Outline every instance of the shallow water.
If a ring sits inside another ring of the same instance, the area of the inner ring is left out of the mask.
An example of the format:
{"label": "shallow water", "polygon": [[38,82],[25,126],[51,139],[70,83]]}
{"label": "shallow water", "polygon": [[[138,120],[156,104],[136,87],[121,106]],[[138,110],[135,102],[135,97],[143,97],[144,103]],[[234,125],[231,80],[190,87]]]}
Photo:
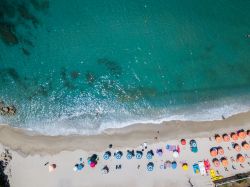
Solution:
{"label": "shallow water", "polygon": [[0,122],[6,122],[12,125],[51,134],[74,133],[95,133],[105,128],[126,126],[132,123],[176,119],[211,120],[250,109],[249,97],[250,99],[250,38],[246,38],[250,29],[250,1],[222,0],[201,2],[197,0],[188,1],[184,2],[180,0],[139,0],[135,1],[121,0],[111,0],[107,2],[98,0],[80,1],[55,0],[51,1],[43,0],[25,0],[13,1],[2,0],[0,8],[0,50],[0,96],[8,104],[14,104],[18,110],[16,117],[1,117]]}

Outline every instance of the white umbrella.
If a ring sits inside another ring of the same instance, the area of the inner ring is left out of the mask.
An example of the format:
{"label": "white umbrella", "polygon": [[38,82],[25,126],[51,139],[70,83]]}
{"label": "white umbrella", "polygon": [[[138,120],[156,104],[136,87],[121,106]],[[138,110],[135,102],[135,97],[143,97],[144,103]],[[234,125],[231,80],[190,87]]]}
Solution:
{"label": "white umbrella", "polygon": [[176,151],[173,152],[173,157],[176,158],[180,157],[179,156],[179,153]]}

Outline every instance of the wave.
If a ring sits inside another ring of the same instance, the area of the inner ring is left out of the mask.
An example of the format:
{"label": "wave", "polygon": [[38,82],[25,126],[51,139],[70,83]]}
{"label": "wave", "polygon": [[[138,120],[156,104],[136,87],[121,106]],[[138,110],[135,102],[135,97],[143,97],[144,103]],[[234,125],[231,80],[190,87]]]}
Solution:
{"label": "wave", "polygon": [[[226,118],[239,113],[250,111],[250,96],[248,95],[236,97],[229,97],[208,102],[178,106],[166,108],[167,107],[144,107],[136,106],[135,108],[129,109],[123,106],[114,106],[110,103],[106,103],[106,105],[101,104],[100,107],[93,112],[89,109],[87,110],[82,107],[70,112],[66,110],[60,116],[56,116],[53,118],[38,118],[33,114],[28,114],[31,115],[25,123],[18,123],[13,125],[10,121],[6,121],[12,126],[47,135],[65,135],[78,134],[89,135],[98,134],[109,128],[120,128],[140,123],[145,124],[154,124],[156,125],[166,121],[180,120],[181,121],[206,121],[221,120],[222,116]],[[0,120],[3,123],[7,123],[3,116]]]}

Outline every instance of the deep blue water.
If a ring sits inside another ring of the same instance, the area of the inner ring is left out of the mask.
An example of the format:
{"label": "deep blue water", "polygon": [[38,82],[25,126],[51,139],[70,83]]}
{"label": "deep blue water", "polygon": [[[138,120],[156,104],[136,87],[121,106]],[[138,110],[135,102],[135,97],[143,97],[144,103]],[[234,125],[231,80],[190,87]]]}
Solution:
{"label": "deep blue water", "polygon": [[247,36],[250,32],[250,0],[208,0],[204,1],[194,0],[187,1],[175,0],[111,0],[107,1],[95,0],[55,0],[51,1],[43,0],[1,0],[0,5],[0,98],[8,104],[14,104],[17,108],[17,115],[13,117],[0,117],[0,122],[49,134],[76,133],[94,133],[109,127],[119,127],[138,122],[159,122],[163,120],[179,119],[184,120],[211,120],[230,115],[250,109],[250,40]]}

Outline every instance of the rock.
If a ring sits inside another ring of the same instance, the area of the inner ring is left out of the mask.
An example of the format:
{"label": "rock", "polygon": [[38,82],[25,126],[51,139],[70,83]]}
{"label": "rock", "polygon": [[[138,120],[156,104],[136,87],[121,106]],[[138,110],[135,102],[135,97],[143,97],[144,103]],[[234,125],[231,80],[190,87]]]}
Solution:
{"label": "rock", "polygon": [[9,112],[9,108],[7,107],[3,107],[2,110],[4,113],[8,113]]}
{"label": "rock", "polygon": [[0,108],[1,110],[4,106],[4,102],[2,101],[0,101]]}

